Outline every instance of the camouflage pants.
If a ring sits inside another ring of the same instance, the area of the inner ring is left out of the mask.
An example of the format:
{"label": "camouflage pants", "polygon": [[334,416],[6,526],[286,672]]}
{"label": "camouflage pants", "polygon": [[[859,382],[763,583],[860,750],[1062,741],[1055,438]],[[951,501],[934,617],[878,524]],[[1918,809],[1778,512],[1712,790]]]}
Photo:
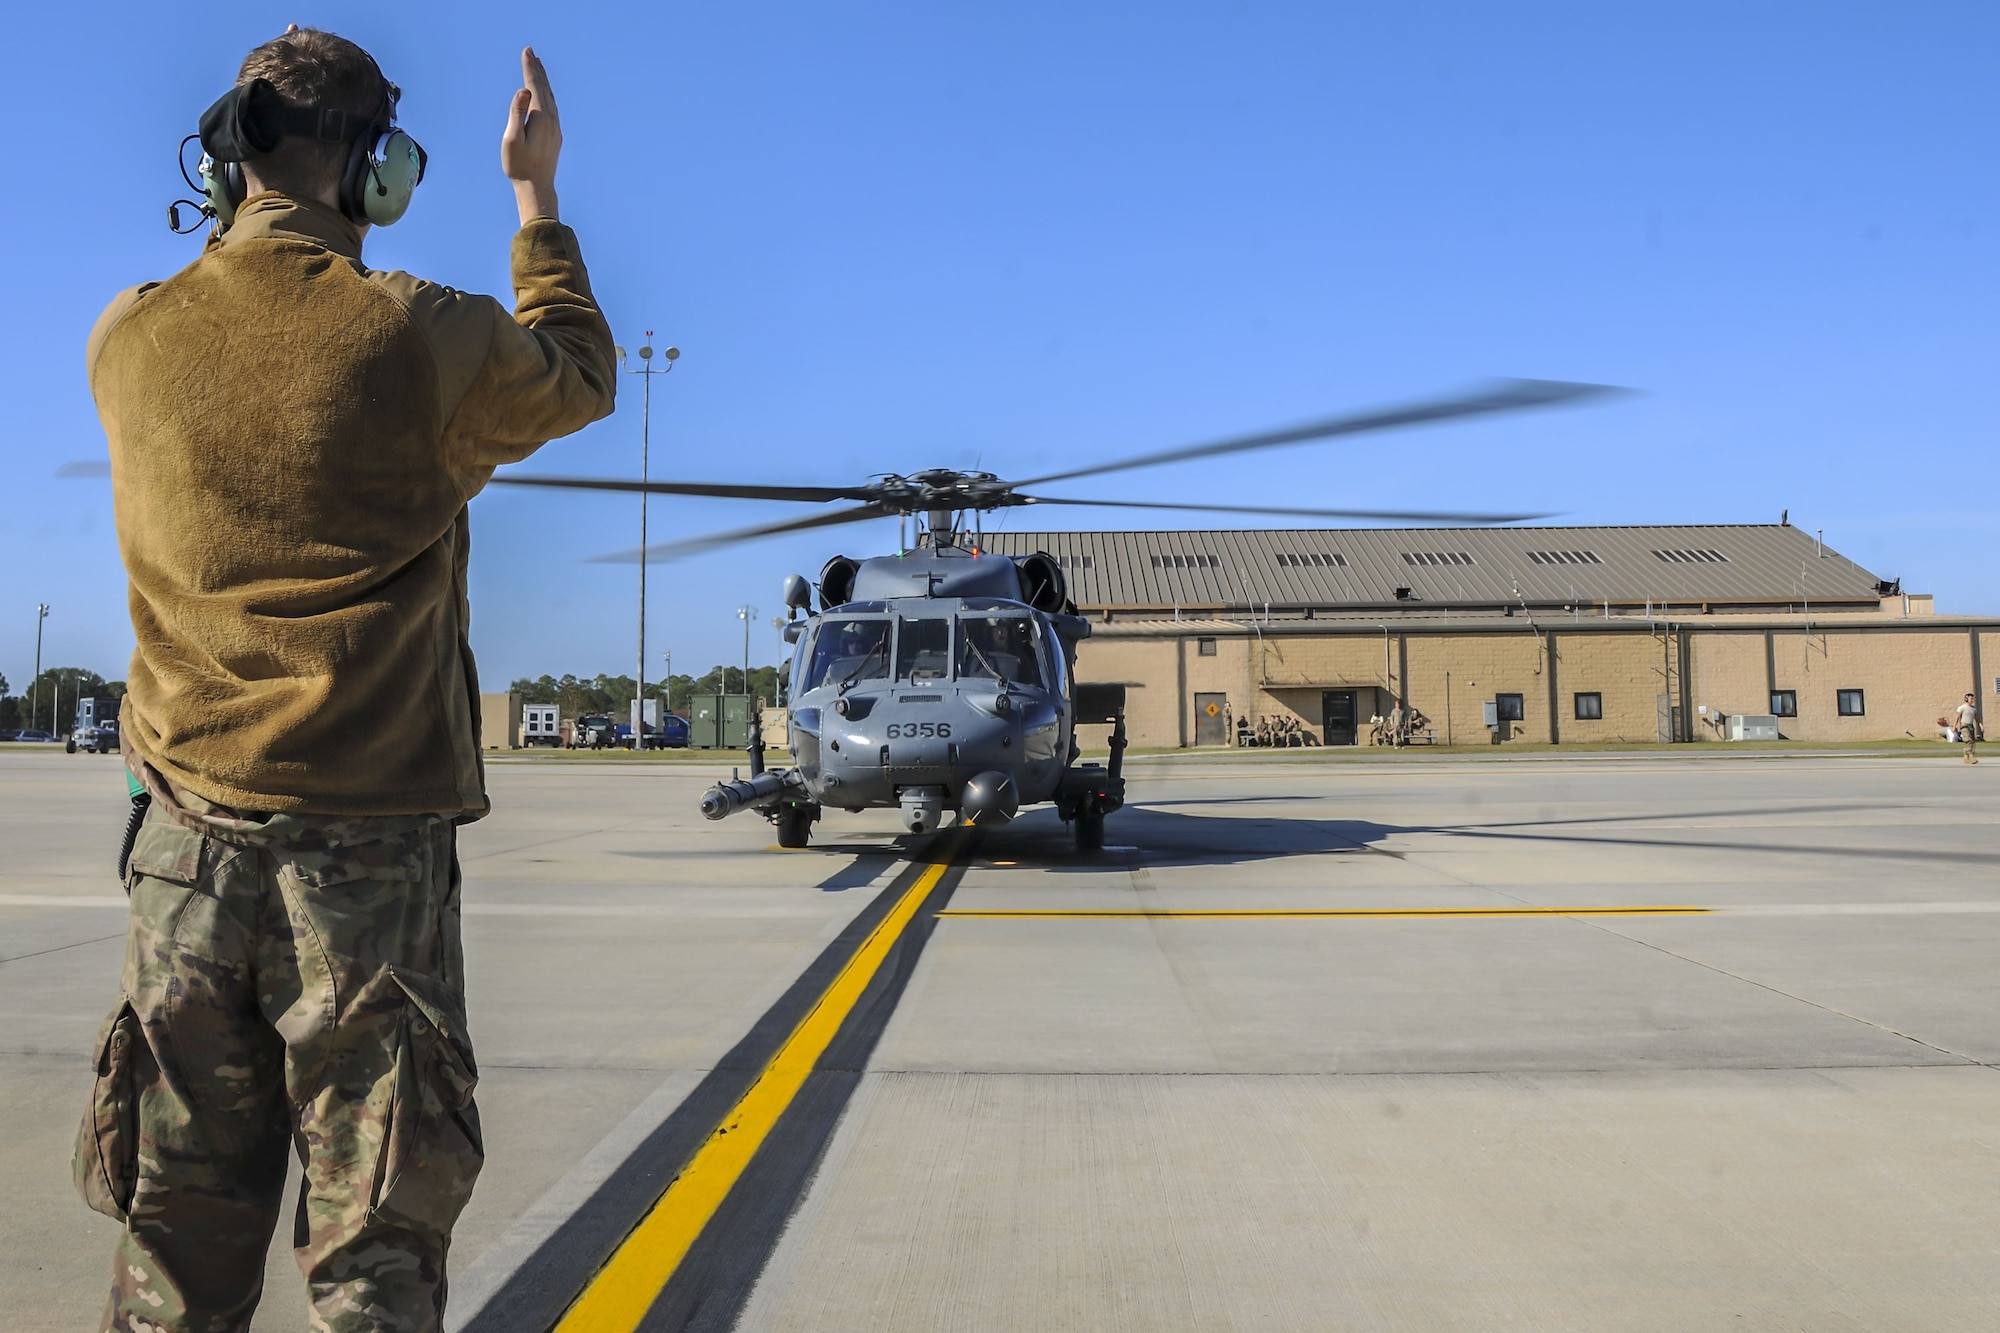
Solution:
{"label": "camouflage pants", "polygon": [[91,1206],[123,1221],[104,1328],[139,1333],[246,1331],[261,1292],[264,1260],[283,1202],[287,1150],[295,1147],[304,1170],[292,1241],[311,1296],[313,1329],[333,1333],[436,1331],[442,1322],[448,1238],[484,1158],[472,1094],[477,1072],[465,1030],[455,830],[446,820],[424,817],[308,821],[278,815],[245,836],[222,838],[173,823],[156,805],[139,834],[130,863],[131,917],[121,1001],[105,1024],[96,1055],[96,1079],[74,1159],[78,1186]]}

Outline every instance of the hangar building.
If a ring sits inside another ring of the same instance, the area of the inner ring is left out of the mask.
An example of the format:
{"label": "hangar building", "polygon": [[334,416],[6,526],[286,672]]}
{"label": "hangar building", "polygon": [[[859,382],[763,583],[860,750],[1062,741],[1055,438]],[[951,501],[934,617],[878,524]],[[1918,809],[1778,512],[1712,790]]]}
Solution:
{"label": "hangar building", "polygon": [[1242,725],[1291,718],[1328,744],[1358,744],[1399,696],[1427,716],[1439,743],[1489,742],[1484,706],[1493,703],[1506,739],[1550,743],[1725,740],[1728,715],[1774,715],[1784,738],[1833,741],[1939,737],[1937,719],[1971,690],[1989,713],[1999,700],[2000,618],[1935,615],[1931,599],[1864,569],[1798,528],[1784,525],[989,533],[986,548],[1002,554],[1052,553],[1066,571],[1075,603],[1095,624],[1078,657],[1081,680],[1126,682],[1132,744],[1156,747],[1227,745]]}

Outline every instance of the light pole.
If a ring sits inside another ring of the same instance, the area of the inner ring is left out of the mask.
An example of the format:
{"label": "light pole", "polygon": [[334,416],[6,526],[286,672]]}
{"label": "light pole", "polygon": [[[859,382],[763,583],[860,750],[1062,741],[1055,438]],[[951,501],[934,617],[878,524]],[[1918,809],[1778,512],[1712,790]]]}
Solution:
{"label": "light pole", "polygon": [[670,709],[671,705],[671,650],[663,650],[662,654],[663,658],[664,673],[662,679],[666,693],[662,711]]}
{"label": "light pole", "polygon": [[758,609],[746,604],[738,609],[737,614],[744,624],[744,661],[742,677],[743,693],[748,697],[751,693],[748,675],[750,660],[750,628],[752,620],[759,614]]}
{"label": "light pole", "polygon": [[31,707],[30,730],[38,728],[38,699],[39,677],[41,672],[43,624],[51,608],[49,604],[37,604],[38,616],[35,661],[35,673],[31,683]]}
{"label": "light pole", "polygon": [[789,623],[786,618],[773,616],[770,623],[779,637],[775,649],[775,690],[778,697],[772,701],[776,706],[783,707],[787,705],[788,669],[788,659],[783,638],[784,626]]}
{"label": "light pole", "polygon": [[[634,749],[644,750],[645,711],[644,707],[646,584],[646,551],[648,524],[648,493],[641,489],[641,536],[639,552],[637,674],[635,685]],[[623,346],[614,348],[619,364],[626,372],[644,375],[642,398],[642,487],[648,479],[649,465],[650,383],[653,375],[670,373],[680,354],[678,347],[670,346],[663,353],[665,365],[657,369],[650,365],[655,351],[650,343],[654,333],[649,329],[638,352],[642,365],[636,369],[626,365],[627,355]]]}

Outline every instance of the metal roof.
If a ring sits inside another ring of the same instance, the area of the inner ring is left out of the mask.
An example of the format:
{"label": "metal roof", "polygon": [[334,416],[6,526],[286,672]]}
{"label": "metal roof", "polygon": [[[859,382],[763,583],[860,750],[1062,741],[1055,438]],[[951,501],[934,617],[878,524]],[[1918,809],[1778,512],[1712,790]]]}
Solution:
{"label": "metal roof", "polygon": [[1032,532],[987,532],[985,548],[1009,556],[1044,550],[1061,561],[1077,605],[1094,609],[1191,607],[1399,605],[1411,611],[1462,606],[1687,603],[1771,606],[1879,604],[1878,577],[1787,524],[1669,526]]}

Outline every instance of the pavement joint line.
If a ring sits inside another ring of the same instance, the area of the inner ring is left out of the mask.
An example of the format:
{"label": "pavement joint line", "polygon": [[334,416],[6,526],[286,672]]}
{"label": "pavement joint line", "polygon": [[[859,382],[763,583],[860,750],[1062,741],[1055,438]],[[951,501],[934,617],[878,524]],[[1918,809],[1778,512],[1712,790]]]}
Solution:
{"label": "pavement joint line", "polygon": [[634,1333],[691,1248],[799,1092],[897,940],[950,869],[966,838],[962,834],[912,882],[735,1104],[555,1325],[554,1333]]}
{"label": "pavement joint line", "polygon": [[[1701,907],[1648,908],[1650,912],[1731,916],[1862,916],[2000,914],[2000,900],[1926,900],[1904,902],[1890,901],[1755,903]],[[740,915],[706,909],[696,912],[671,902],[637,903],[527,903],[471,901],[464,904],[461,911],[468,916],[521,917],[549,916],[667,918],[685,915]],[[0,894],[0,911],[32,908],[127,909],[130,903],[119,895]],[[1335,915],[1417,909],[1263,909],[1266,915]],[[1608,908],[1541,908],[1546,915],[1611,914]],[[990,915],[977,909],[947,909],[938,915],[960,917]],[[1510,914],[1504,909],[1455,909],[1466,915]],[[1449,874],[1440,867],[1428,866],[1435,874]],[[1054,914],[1077,915],[1067,909]],[[95,938],[76,945],[103,941]],[[802,910],[785,915],[806,915]],[[1617,909],[1631,915],[1633,909]]]}
{"label": "pavement joint line", "polygon": [[125,931],[114,934],[76,941],[22,954],[0,957],[0,966],[12,963],[100,943],[108,942],[125,938]]}
{"label": "pavement joint line", "polygon": [[[1373,1079],[1415,1080],[1473,1078],[1533,1078],[1584,1075],[1626,1075],[1644,1079],[1672,1072],[1722,1075],[1936,1069],[1989,1070],[1995,1066],[1956,1056],[1940,1059],[1874,1063],[1690,1064],[1599,1065],[1433,1069],[1289,1070],[1164,1068],[1139,1070],[991,1068],[935,1068],[870,1064],[865,1070],[846,1071],[870,1080],[891,1076],[902,1078],[1062,1079],[1266,1079],[1270,1080]],[[0,1049],[0,1057],[82,1067],[88,1064],[89,1056],[73,1052]],[[552,1067],[561,1071],[624,1072],[627,1066]],[[492,1068],[517,1068],[496,1064]]]}
{"label": "pavement joint line", "polygon": [[1809,855],[1923,862],[1992,864],[2000,862],[2000,854],[1923,848],[1866,848],[1768,843],[1748,843],[1685,839],[1596,837],[1573,833],[1551,834],[1480,829],[1445,829],[1433,831],[1448,838],[1490,839],[1506,842],[1569,842],[1613,847],[1656,848],[1672,851],[1721,851],[1784,855]]}
{"label": "pavement joint line", "polygon": [[1149,1069],[1133,1070],[1017,1068],[937,1068],[873,1065],[861,1073],[866,1078],[1092,1079],[1097,1080],[1188,1079],[1349,1080],[1372,1079],[1416,1080],[1475,1079],[1531,1080],[1540,1078],[1598,1075],[1652,1078],[1665,1074],[1741,1075],[1745,1074],[1861,1072],[1892,1070],[1988,1070],[1993,1066],[1955,1056],[1947,1059],[1871,1063],[1717,1064],[1662,1064],[1551,1066],[1508,1066],[1435,1069],[1289,1070],[1193,1069]]}
{"label": "pavement joint line", "polygon": [[1890,1026],[1799,995],[1772,984],[1754,979],[1651,942],[1624,934],[1607,925],[1591,924],[1592,928],[1648,949],[1833,1015],[1901,1039],[1972,1066],[2000,1070],[2000,1066],[1941,1046]]}
{"label": "pavement joint line", "polygon": [[652,827],[656,821],[650,818],[622,822],[582,831],[561,834],[534,842],[490,850],[460,857],[461,864],[508,856],[557,844],[637,827]]}
{"label": "pavement joint line", "polygon": [[940,918],[1003,919],[1309,919],[1448,918],[1701,915],[1719,914],[1715,908],[1691,905],[1574,906],[1570,907],[1448,907],[1426,908],[1258,909],[950,909],[938,912]]}

